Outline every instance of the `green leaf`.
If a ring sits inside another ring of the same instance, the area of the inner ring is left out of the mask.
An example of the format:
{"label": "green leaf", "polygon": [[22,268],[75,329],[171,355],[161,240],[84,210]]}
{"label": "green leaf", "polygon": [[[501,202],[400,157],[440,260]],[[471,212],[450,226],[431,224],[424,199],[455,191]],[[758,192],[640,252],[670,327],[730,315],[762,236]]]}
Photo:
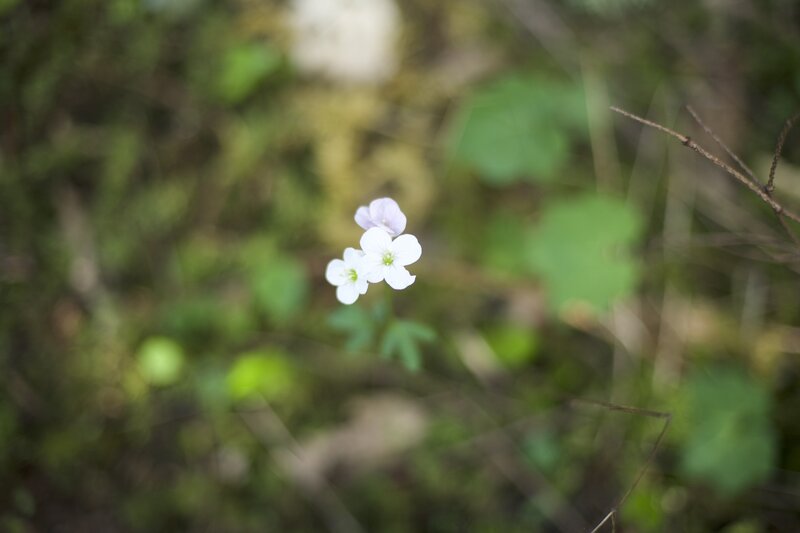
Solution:
{"label": "green leaf", "polygon": [[687,387],[688,405],[687,437],[683,445],[682,470],[690,478],[706,482],[724,496],[734,496],[754,484],[767,479],[776,459],[776,434],[770,419],[771,402],[769,393],[762,385],[738,371],[729,369],[715,369],[708,373],[697,375],[690,380]]}
{"label": "green leaf", "polygon": [[628,249],[640,232],[642,224],[639,215],[624,202],[611,197],[590,195],[585,195],[552,203],[544,211],[527,249],[529,265],[545,281],[550,307],[559,312],[568,312],[576,307],[586,309],[592,312],[602,312],[615,300],[628,294],[633,290],[638,280],[638,267],[631,257]]}
{"label": "green leaf", "polygon": [[178,380],[183,370],[185,356],[182,348],[176,341],[166,337],[150,337],[143,343],[138,352],[137,357],[138,369],[144,379],[151,384],[162,386],[173,384]]}
{"label": "green leaf", "polygon": [[547,181],[555,178],[568,159],[574,132],[585,128],[585,104],[581,88],[575,85],[530,75],[513,74],[500,79],[476,92],[464,102],[457,114],[448,138],[448,151],[453,159],[475,169],[488,184],[505,185],[523,178],[535,181]]}
{"label": "green leaf", "polygon": [[249,43],[239,45],[228,51],[223,59],[223,66],[221,76],[219,80],[219,92],[221,97],[229,103],[238,103],[251,94],[263,80],[279,68],[281,61],[280,52],[273,46],[263,43]]}
{"label": "green leaf", "polygon": [[418,371],[421,366],[421,356],[419,344],[432,342],[436,337],[435,331],[424,325],[412,321],[396,320],[389,326],[384,334],[381,345],[381,355],[385,358],[398,357],[409,371]]}
{"label": "green leaf", "polygon": [[269,400],[284,398],[292,389],[296,380],[295,371],[288,358],[281,352],[274,350],[258,350],[241,354],[227,375],[226,382],[229,394],[233,399],[238,400],[258,394]]}
{"label": "green leaf", "polygon": [[374,313],[369,313],[359,306],[352,305],[348,306],[342,306],[330,314],[328,321],[329,326],[338,331],[348,334],[348,339],[345,345],[345,349],[350,352],[357,352],[365,349],[371,345],[375,337],[376,322],[373,318]]}

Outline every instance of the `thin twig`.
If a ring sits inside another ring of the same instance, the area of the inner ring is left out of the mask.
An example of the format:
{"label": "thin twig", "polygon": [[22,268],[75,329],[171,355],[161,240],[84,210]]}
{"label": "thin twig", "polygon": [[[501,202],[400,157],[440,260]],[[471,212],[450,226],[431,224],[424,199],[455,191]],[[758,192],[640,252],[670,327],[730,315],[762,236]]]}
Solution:
{"label": "thin twig", "polygon": [[[779,136],[771,165],[767,184],[764,188],[768,195],[772,196],[775,188],[774,183],[775,174],[777,167],[784,143],[796,120],[800,117],[800,112],[798,114],[788,119],[785,124]],[[786,232],[797,246],[800,247],[800,239],[796,234],[782,218],[778,216],[782,226]]]}
{"label": "thin twig", "polygon": [[789,133],[794,125],[800,117],[800,112],[787,120],[781,133],[778,140],[770,169],[768,181],[766,187],[767,192],[770,194],[774,191],[774,180],[778,162],[782,151],[783,146]]}
{"label": "thin twig", "polygon": [[721,140],[702,120],[692,107],[687,105],[686,108],[700,127],[704,129],[704,130],[740,167],[755,183],[762,185],[760,181],[749,167]]}
{"label": "thin twig", "polygon": [[684,145],[695,151],[717,166],[721,168],[738,181],[747,187],[771,207],[774,212],[780,216],[784,216],[800,224],[800,216],[792,212],[787,210],[769,194],[756,183],[753,182],[743,174],[724,162],[701,146],[696,143],[689,137],[664,126],[633,114],[616,107],[611,107],[612,110],[643,124],[652,127],[669,135],[677,139]]}
{"label": "thin twig", "polygon": [[612,524],[612,527],[615,531],[615,524],[614,517],[618,509],[614,508],[605,516],[602,520],[590,533],[597,533],[603,525],[604,525],[610,520]]}
{"label": "thin twig", "polygon": [[[800,113],[789,119],[787,121],[779,137],[769,174],[769,180],[765,187],[754,173],[721,139],[705,124],[692,107],[687,105],[686,108],[695,120],[717,143],[736,162],[754,182],[760,186],[770,197],[774,191],[774,177],[779,157],[788,134],[796,120],[800,117]],[[800,239],[787,223],[780,215],[776,213],[778,219],[785,231],[796,245],[800,248]]]}
{"label": "thin twig", "polygon": [[639,484],[644,475],[659,449],[672,419],[672,414],[670,413],[632,407],[601,401],[581,399],[573,399],[572,404],[581,403],[603,407],[609,410],[638,415],[664,420],[664,424],[651,450],[632,483],[617,503],[601,521],[590,533],[596,533],[607,522],[611,519],[613,531],[617,529],[614,516]]}

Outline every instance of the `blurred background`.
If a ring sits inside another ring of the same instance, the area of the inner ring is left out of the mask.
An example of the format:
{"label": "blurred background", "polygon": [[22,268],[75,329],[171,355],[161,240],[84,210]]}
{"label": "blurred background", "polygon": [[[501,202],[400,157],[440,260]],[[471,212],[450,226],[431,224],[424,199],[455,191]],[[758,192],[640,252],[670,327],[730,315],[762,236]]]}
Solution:
{"label": "blurred background", "polygon": [[[292,0],[0,0],[0,530],[11,532],[301,531],[476,532],[591,531],[622,501],[614,521],[617,532],[800,531],[800,255],[772,212],[756,196],[679,142],[609,110],[612,104],[670,126],[730,161],[683,107],[687,105],[765,181],[778,133],[800,106],[800,4],[792,0]],[[352,217],[357,207],[384,195],[398,200],[423,248],[415,285],[397,293],[377,284],[353,306],[342,306],[324,277],[325,265],[362,236]],[[800,207],[800,133],[789,134],[776,179],[779,200]],[[625,411],[579,399],[636,407]]]}

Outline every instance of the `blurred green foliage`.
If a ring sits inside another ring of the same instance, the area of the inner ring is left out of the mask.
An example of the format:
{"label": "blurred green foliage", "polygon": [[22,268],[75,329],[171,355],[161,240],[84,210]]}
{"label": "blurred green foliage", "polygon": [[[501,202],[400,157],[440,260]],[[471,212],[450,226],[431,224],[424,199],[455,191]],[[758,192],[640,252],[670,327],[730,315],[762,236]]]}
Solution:
{"label": "blurred green foliage", "polygon": [[231,103],[238,103],[251,94],[266,78],[280,67],[282,59],[280,52],[274,47],[260,43],[240,44],[226,52],[223,58],[223,64],[219,80],[219,94],[224,101]]}
{"label": "blurred green foliage", "polygon": [[688,476],[708,483],[723,494],[735,494],[768,477],[775,463],[776,447],[776,436],[770,419],[771,403],[769,393],[760,383],[753,381],[740,372],[730,369],[720,369],[693,376],[687,385],[688,405],[687,434],[683,452],[682,467]]}
{"label": "blurred green foliage", "polygon": [[137,353],[139,372],[146,381],[155,385],[169,385],[175,383],[179,378],[185,363],[185,356],[179,344],[169,338],[161,337],[154,337],[146,340]]}
{"label": "blurred green foliage", "polygon": [[[0,429],[0,528],[4,531],[327,531],[356,520],[365,531],[589,531],[623,496],[646,464],[647,472],[619,511],[617,528],[626,531],[799,531],[800,389],[796,250],[766,209],[716,176],[688,150],[609,114],[616,104],[702,138],[677,110],[689,102],[748,163],[769,160],[776,133],[800,100],[800,40],[793,1],[672,3],[656,0],[544,0],[536,13],[473,0],[411,0],[398,4],[402,38],[397,43],[398,70],[386,82],[350,83],[310,75],[293,59],[292,2],[177,0],[0,0]],[[390,289],[374,287],[354,306],[340,306],[323,277],[325,264],[361,234],[352,221],[355,208],[386,194],[398,199],[424,249],[415,284],[386,301]],[[636,413],[575,406],[571,398],[602,399],[673,413],[673,423],[652,462],[647,461],[663,421]],[[778,173],[781,200],[796,206],[797,143],[790,135]]]}
{"label": "blurred green foliage", "polygon": [[486,339],[500,361],[511,368],[520,368],[525,366],[536,358],[540,341],[534,329],[508,324],[501,324],[488,329],[486,333]]}
{"label": "blurred green foliage", "polygon": [[226,382],[230,395],[235,399],[242,399],[255,395],[260,395],[270,401],[279,399],[293,389],[297,380],[288,358],[280,352],[262,350],[243,354],[239,356],[227,375]]}

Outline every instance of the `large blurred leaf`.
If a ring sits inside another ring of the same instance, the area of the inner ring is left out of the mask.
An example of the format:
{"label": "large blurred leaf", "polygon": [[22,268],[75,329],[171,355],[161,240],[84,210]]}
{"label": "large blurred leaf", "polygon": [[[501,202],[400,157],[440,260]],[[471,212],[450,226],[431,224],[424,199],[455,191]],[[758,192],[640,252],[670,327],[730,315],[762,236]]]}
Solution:
{"label": "large blurred leaf", "polygon": [[275,350],[259,350],[242,354],[230,370],[226,379],[229,394],[235,399],[242,399],[252,395],[259,394],[268,400],[274,400],[284,397],[294,386],[296,379],[294,369],[289,360],[283,353]]}
{"label": "large blurred leaf", "polygon": [[183,369],[185,359],[183,350],[177,342],[167,337],[151,337],[146,340],[140,348],[137,355],[138,368],[143,378],[148,382],[154,385],[169,385],[175,383],[179,378]]}
{"label": "large blurred leaf", "polygon": [[766,480],[776,460],[776,434],[770,419],[771,399],[768,391],[759,383],[740,372],[728,369],[719,369],[709,373],[696,375],[688,382],[688,432],[683,446],[682,469],[688,477],[704,481],[724,495],[732,496],[754,484]]}
{"label": "large blurred leaf", "polygon": [[574,131],[584,125],[585,105],[581,88],[573,84],[542,78],[538,76],[513,74],[482,88],[464,102],[458,113],[448,141],[449,152],[454,159],[475,169],[488,184],[503,185],[525,178],[534,181],[546,181],[554,178],[567,161]]}
{"label": "large blurred leaf", "polygon": [[529,246],[528,253],[529,264],[542,278],[546,286],[550,305],[557,311],[568,311],[576,307],[596,312],[606,309],[610,303],[632,291],[638,279],[638,269],[627,250],[641,231],[641,218],[625,203],[612,197],[589,195],[583,195],[550,204],[543,213]]}

